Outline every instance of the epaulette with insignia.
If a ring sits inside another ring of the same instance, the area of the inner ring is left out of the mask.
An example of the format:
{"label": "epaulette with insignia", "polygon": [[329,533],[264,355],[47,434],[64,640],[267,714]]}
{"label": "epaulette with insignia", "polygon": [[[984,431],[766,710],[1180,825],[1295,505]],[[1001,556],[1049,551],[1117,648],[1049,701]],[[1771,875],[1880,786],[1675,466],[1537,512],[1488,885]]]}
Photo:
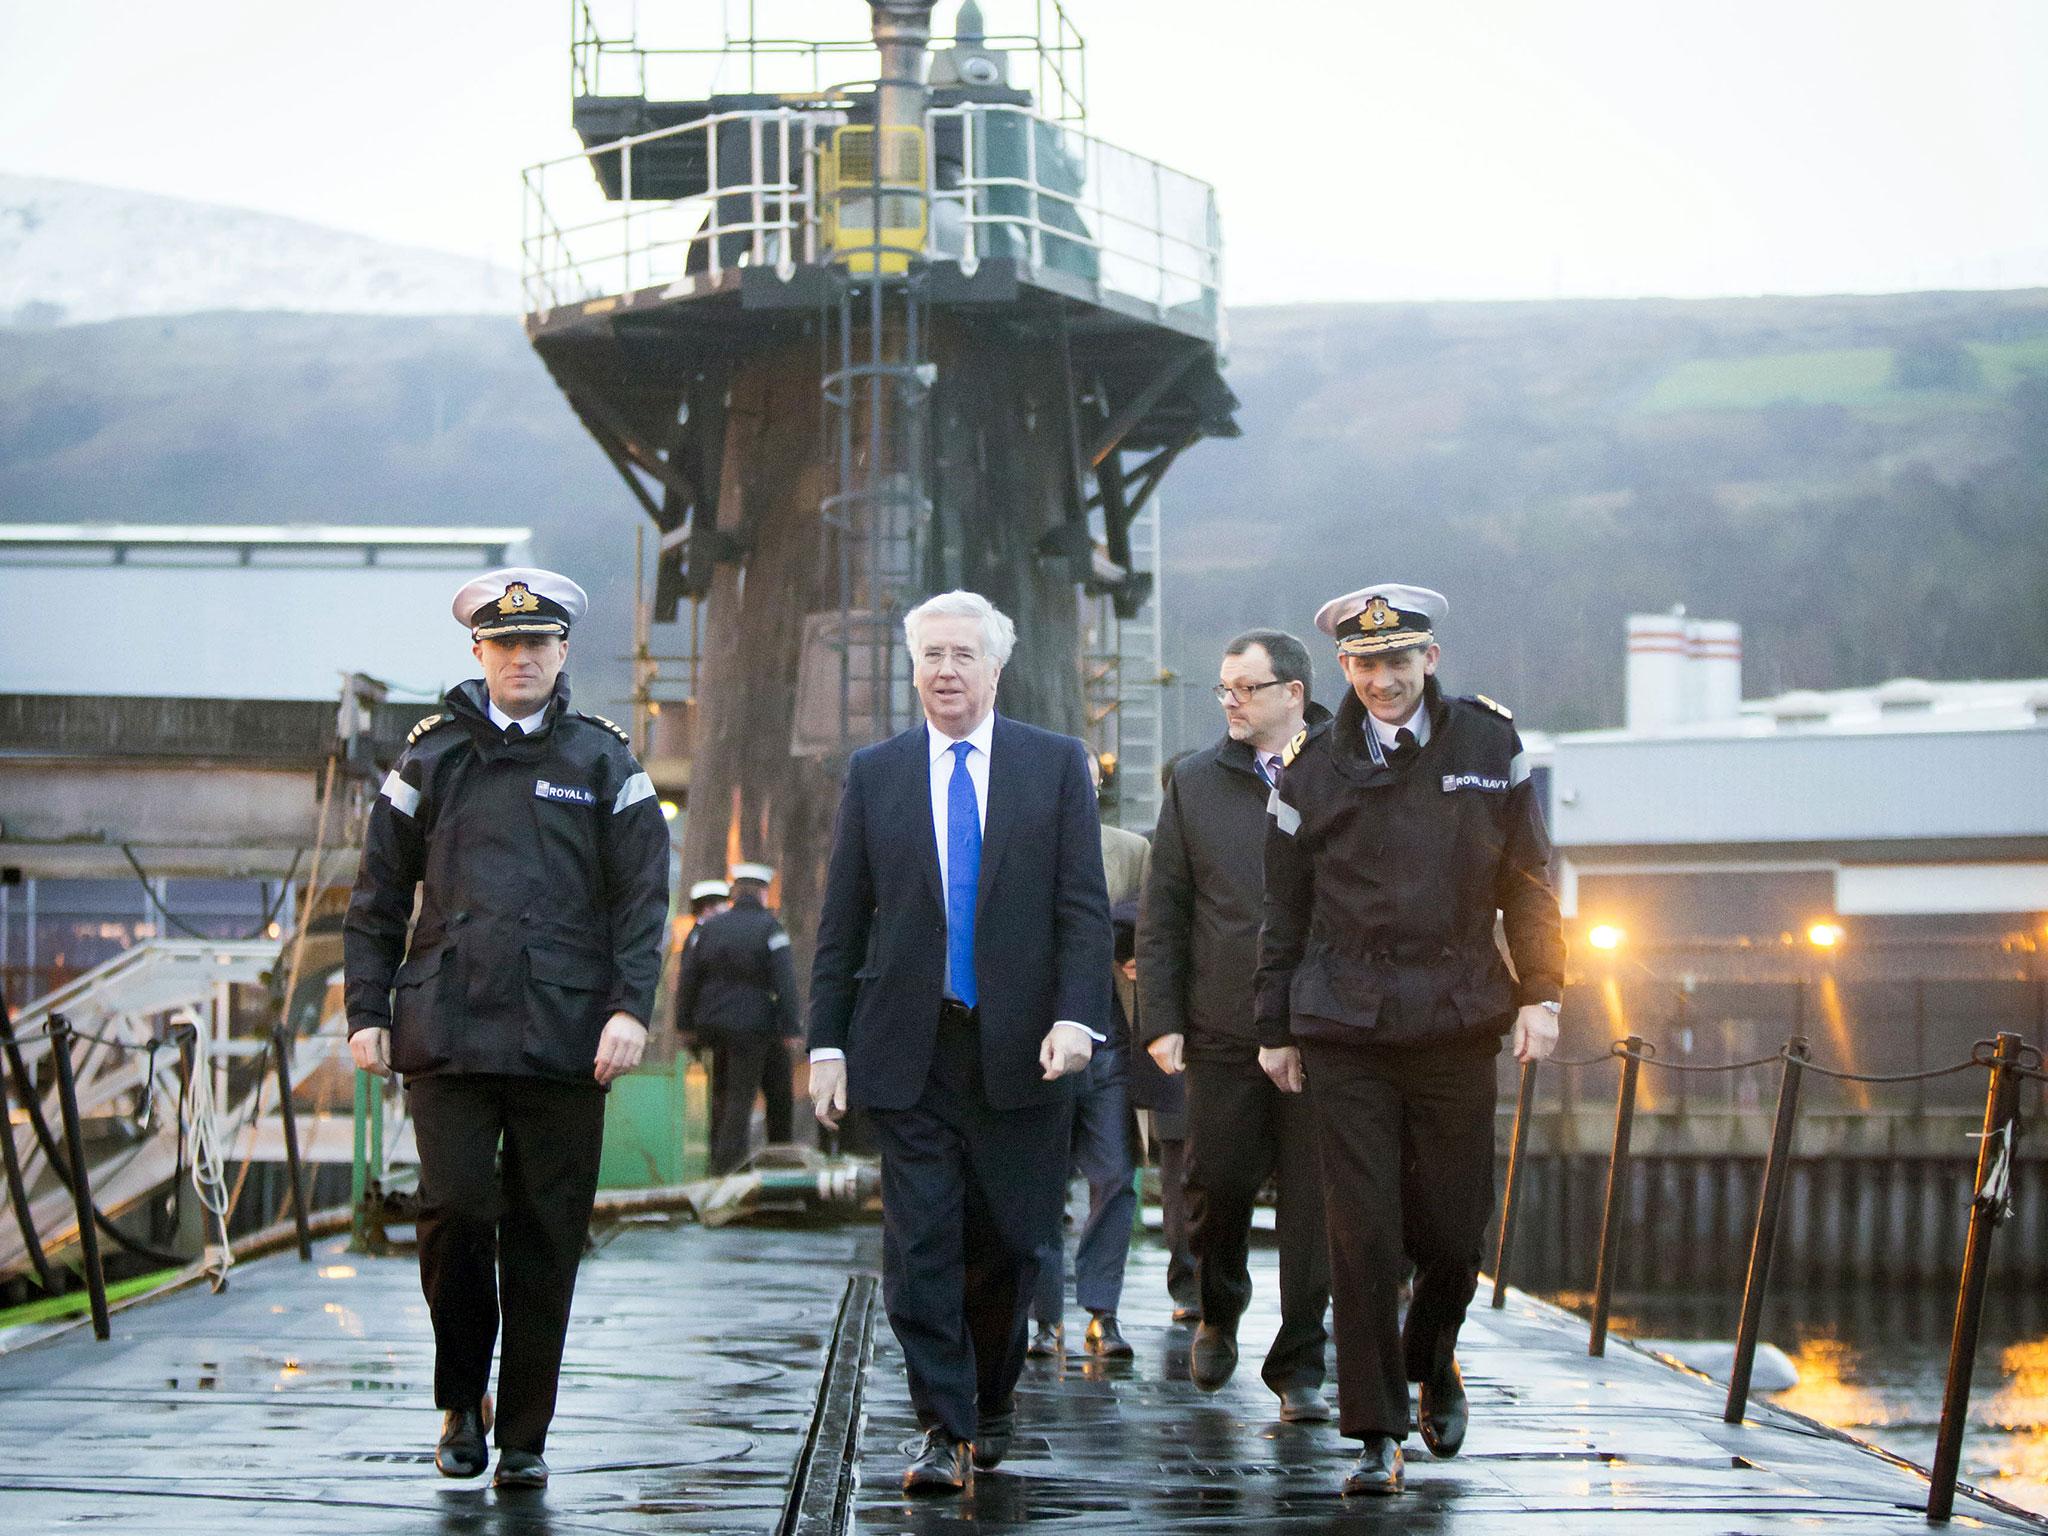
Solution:
{"label": "epaulette with insignia", "polygon": [[450,715],[443,713],[437,713],[423,718],[411,729],[405,741],[408,746],[415,744],[419,739],[437,726],[452,719]]}
{"label": "epaulette with insignia", "polygon": [[630,746],[632,737],[626,730],[606,717],[587,711],[578,711],[580,717],[604,728]]}
{"label": "epaulette with insignia", "polygon": [[1511,710],[1494,700],[1484,695],[1473,695],[1475,701],[1491,711],[1507,719],[1512,719],[1513,715]]}
{"label": "epaulette with insignia", "polygon": [[1309,730],[1305,727],[1295,735],[1284,750],[1282,758],[1283,767],[1291,766],[1309,738]]}

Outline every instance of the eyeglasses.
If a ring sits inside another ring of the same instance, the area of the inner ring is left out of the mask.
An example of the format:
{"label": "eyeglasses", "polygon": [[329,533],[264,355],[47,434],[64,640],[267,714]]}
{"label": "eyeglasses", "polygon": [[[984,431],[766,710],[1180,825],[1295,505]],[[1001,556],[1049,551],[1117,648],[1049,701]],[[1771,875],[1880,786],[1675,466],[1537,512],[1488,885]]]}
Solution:
{"label": "eyeglasses", "polygon": [[1213,697],[1220,703],[1247,703],[1259,690],[1281,685],[1284,680],[1276,679],[1233,687],[1219,683],[1211,689]]}

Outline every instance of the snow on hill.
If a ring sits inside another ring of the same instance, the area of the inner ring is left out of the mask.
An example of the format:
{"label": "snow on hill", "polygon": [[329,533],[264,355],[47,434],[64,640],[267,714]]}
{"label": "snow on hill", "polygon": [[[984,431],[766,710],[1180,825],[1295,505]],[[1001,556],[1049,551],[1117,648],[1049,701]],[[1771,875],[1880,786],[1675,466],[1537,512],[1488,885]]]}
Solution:
{"label": "snow on hill", "polygon": [[0,326],[47,326],[88,323],[132,316],[227,310],[389,314],[516,313],[519,307],[516,277],[488,263],[434,251],[396,246],[274,215],[68,181],[0,174]]}

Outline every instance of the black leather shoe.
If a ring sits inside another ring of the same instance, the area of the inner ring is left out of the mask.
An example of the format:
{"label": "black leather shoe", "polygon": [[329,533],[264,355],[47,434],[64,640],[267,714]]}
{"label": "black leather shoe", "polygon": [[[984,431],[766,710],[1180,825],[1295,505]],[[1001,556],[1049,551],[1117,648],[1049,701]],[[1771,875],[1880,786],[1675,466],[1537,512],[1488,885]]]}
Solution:
{"label": "black leather shoe", "polygon": [[969,1477],[970,1457],[969,1442],[955,1439],[941,1426],[934,1426],[926,1432],[922,1448],[906,1469],[902,1481],[903,1490],[910,1495],[941,1495],[959,1493],[965,1486]]}
{"label": "black leather shoe", "polygon": [[435,1455],[435,1465],[443,1476],[454,1478],[468,1478],[480,1475],[489,1464],[485,1438],[486,1428],[481,1408],[450,1410],[446,1412]]}
{"label": "black leather shoe", "polygon": [[1190,1352],[1191,1377],[1198,1388],[1208,1391],[1217,1390],[1229,1380],[1237,1364],[1238,1350],[1234,1332],[1205,1323],[1198,1327]]}
{"label": "black leather shoe", "polygon": [[1038,1324],[1027,1348],[1027,1355],[1036,1358],[1056,1357],[1062,1354],[1064,1349],[1063,1324],[1056,1322]]}
{"label": "black leather shoe", "polygon": [[498,1466],[493,1479],[493,1486],[499,1488],[523,1488],[534,1489],[546,1487],[549,1479],[549,1469],[541,1455],[531,1452],[508,1449],[501,1451]]}
{"label": "black leather shoe", "polygon": [[1280,1417],[1283,1421],[1296,1423],[1327,1422],[1332,1416],[1327,1400],[1317,1388],[1303,1385],[1280,1389]]}
{"label": "black leather shoe", "polygon": [[1421,1384],[1419,1420],[1422,1438],[1434,1457],[1446,1459],[1456,1455],[1464,1440],[1468,1422],[1468,1401],[1454,1356],[1439,1370]]}
{"label": "black leather shoe", "polygon": [[1014,1437],[1017,1416],[1013,1409],[999,1413],[981,1412],[972,1451],[973,1466],[979,1471],[993,1470],[1005,1459]]}
{"label": "black leather shoe", "polygon": [[1386,1496],[1402,1493],[1405,1485],[1402,1450],[1392,1436],[1376,1435],[1367,1437],[1357,1461],[1343,1482],[1341,1493],[1347,1496],[1357,1494]]}
{"label": "black leather shoe", "polygon": [[1134,1358],[1134,1349],[1121,1334],[1116,1316],[1112,1313],[1096,1313],[1092,1318],[1085,1335],[1084,1344],[1088,1353],[1103,1358],[1125,1359]]}

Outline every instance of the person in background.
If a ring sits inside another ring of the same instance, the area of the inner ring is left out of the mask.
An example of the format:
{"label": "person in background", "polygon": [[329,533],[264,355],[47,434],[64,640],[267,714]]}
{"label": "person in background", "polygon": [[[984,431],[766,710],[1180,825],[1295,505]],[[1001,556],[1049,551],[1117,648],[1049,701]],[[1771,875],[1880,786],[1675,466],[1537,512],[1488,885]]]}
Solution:
{"label": "person in background", "polygon": [[[1125,933],[1118,929],[1120,992],[1128,1010],[1133,1045],[1128,1072],[1129,1094],[1146,1140],[1156,1149],[1162,1217],[1161,1240],[1168,1253],[1166,1281],[1174,1324],[1183,1325],[1200,1320],[1197,1270],[1189,1247],[1186,1190],[1187,1146],[1185,1075],[1163,1072],[1145,1046],[1145,1033],[1137,976],[1134,921],[1129,959],[1125,960]],[[1191,754],[1183,751],[1169,759],[1160,770],[1162,796],[1176,768]]]}
{"label": "person in background", "polygon": [[1137,956],[1143,1030],[1151,1057],[1164,1073],[1187,1075],[1189,1244],[1196,1263],[1202,1317],[1190,1350],[1190,1370],[1197,1387],[1215,1391],[1229,1379],[1238,1360],[1238,1324],[1252,1297],[1249,1248],[1255,1201],[1269,1177],[1276,1183],[1281,1324],[1264,1359],[1262,1377],[1278,1397],[1282,1419],[1309,1423],[1330,1417],[1324,1396],[1328,1264],[1316,1151],[1306,1105],[1280,1092],[1258,1065],[1252,991],[1263,889],[1260,867],[1268,800],[1286,744],[1309,721],[1327,715],[1311,701],[1312,665],[1301,641],[1281,631],[1253,630],[1232,639],[1222,658],[1216,691],[1227,729],[1215,746],[1190,754],[1174,772],[1163,800],[1139,927]]}
{"label": "person in background", "polygon": [[[1436,679],[1445,598],[1430,589],[1386,583],[1330,600],[1315,621],[1335,641],[1348,688],[1336,717],[1307,724],[1287,746],[1265,833],[1265,901],[1255,988],[1260,1064],[1277,1088],[1296,1103],[1306,1090],[1323,1172],[1335,1312],[1341,1433],[1363,1445],[1341,1491],[1388,1496],[1405,1486],[1401,1444],[1410,1427],[1409,1381],[1418,1382],[1421,1435],[1435,1457],[1455,1456],[1465,1437],[1469,1412],[1454,1347],[1474,1289],[1494,1193],[1496,1056],[1508,1036],[1518,1062],[1541,1060],[1555,1048],[1565,957],[1558,903],[1549,883],[1550,844],[1523,747],[1508,710],[1485,697],[1445,698]],[[1404,1322],[1399,1293],[1412,1263],[1415,1283]]]}
{"label": "person in background", "polygon": [[753,1109],[758,1095],[765,1096],[768,1142],[777,1145],[791,1140],[793,1099],[787,1041],[800,1033],[797,991],[788,935],[764,900],[775,873],[768,866],[748,863],[735,867],[730,906],[693,930],[679,978],[676,1005],[678,1032],[711,1042],[713,1053],[710,1171],[718,1176],[738,1169],[748,1155]]}
{"label": "person in background", "polygon": [[[689,890],[692,925],[684,939],[678,965],[675,997],[679,1001],[685,987],[689,985],[693,952],[701,936],[703,924],[711,917],[726,910],[730,904],[730,885],[720,878],[696,881]],[[696,1052],[708,1045],[694,1026],[694,1021],[686,1022],[677,1008],[672,1006],[675,1026],[685,1049]],[[713,1078],[711,1103],[716,1104],[716,1082]]]}
{"label": "person in background", "polygon": [[[1127,1091],[1129,1030],[1123,977],[1112,977],[1113,1016],[1107,1039],[1094,1053],[1077,1089],[1071,1149],[1072,1164],[1089,1186],[1089,1211],[1077,1242],[1074,1267],[1076,1300],[1091,1315],[1082,1345],[1090,1355],[1127,1360],[1135,1353],[1121,1332],[1117,1316],[1136,1211],[1134,1125]],[[1035,1330],[1028,1354],[1052,1357],[1064,1348],[1065,1242],[1058,1232],[1041,1251],[1032,1308]],[[1149,858],[1149,844],[1142,835],[1103,823],[1098,830],[1113,923],[1120,904],[1133,919]],[[1090,756],[1091,780],[1099,796],[1102,784],[1100,763]]]}

